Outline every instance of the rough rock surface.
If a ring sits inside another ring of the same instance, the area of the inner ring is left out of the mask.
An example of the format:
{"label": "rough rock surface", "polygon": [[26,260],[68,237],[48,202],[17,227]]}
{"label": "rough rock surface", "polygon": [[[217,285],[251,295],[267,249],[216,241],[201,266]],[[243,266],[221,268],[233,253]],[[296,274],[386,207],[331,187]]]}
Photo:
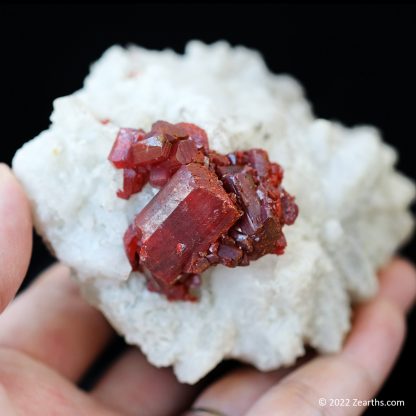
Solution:
{"label": "rough rock surface", "polygon": [[[381,141],[378,130],[368,126],[346,128],[337,123],[315,118],[299,84],[290,76],[270,74],[258,53],[242,47],[231,48],[225,41],[210,46],[194,41],[188,44],[185,55],[178,55],[169,50],[158,52],[132,46],[126,49],[116,46],[110,48],[92,68],[83,89],[55,101],[51,127],[19,150],[12,164],[32,203],[37,230],[50,244],[59,259],[72,267],[87,299],[99,308],[129,343],[138,345],[152,363],[158,366],[173,366],[179,380],[193,384],[225,357],[233,357],[253,364],[262,371],[291,363],[304,352],[306,343],[325,353],[338,350],[350,325],[350,304],[372,296],[377,288],[376,271],[411,233],[412,219],[407,209],[416,192],[413,184],[394,170],[396,152]],[[269,151],[270,159],[282,165],[285,171],[284,184],[295,196],[301,212],[295,224],[285,229],[288,245],[283,256],[267,255],[249,266],[233,269],[217,266],[204,273],[201,300],[197,302],[169,302],[164,297],[146,290],[143,276],[131,272],[122,241],[123,233],[135,215],[158,190],[149,185],[128,200],[114,197],[122,182],[122,173],[108,162],[107,157],[120,126],[149,129],[154,120],[195,123],[207,131],[212,149],[225,153],[238,149],[260,147]]]}

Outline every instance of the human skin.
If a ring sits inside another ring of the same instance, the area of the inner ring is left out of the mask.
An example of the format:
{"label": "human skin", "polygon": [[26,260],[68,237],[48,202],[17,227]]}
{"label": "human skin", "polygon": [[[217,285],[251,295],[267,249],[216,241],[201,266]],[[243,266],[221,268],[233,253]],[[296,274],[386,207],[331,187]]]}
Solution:
{"label": "human skin", "polygon": [[46,270],[24,291],[11,302],[27,271],[32,249],[32,228],[30,208],[23,191],[7,166],[0,163],[0,312],[0,413],[6,415],[117,415],[154,416],[179,415],[191,406],[210,408],[229,416],[274,416],[278,408],[279,415],[360,415],[365,407],[319,407],[319,398],[338,398],[368,400],[374,397],[388,375],[400,351],[405,335],[405,315],[414,303],[416,292],[416,272],[411,264],[401,259],[395,259],[380,272],[380,288],[376,298],[355,308],[352,329],[341,352],[331,355],[304,359],[293,368],[264,373],[244,365],[230,371],[212,384],[192,386],[178,383],[170,369],[158,369],[150,365],[138,349],[128,348],[113,362],[90,392],[81,391],[76,384],[115,335],[113,331],[99,312],[84,302],[66,267],[58,264]]}

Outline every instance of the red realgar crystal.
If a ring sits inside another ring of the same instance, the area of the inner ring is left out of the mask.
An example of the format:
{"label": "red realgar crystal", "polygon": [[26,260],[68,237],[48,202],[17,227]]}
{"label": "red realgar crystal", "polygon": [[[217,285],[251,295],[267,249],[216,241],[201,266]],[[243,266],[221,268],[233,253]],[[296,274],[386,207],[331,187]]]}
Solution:
{"label": "red realgar crystal", "polygon": [[121,129],[108,158],[116,168],[124,170],[123,188],[116,195],[127,200],[132,194],[139,192],[146,183],[162,189],[137,215],[123,237],[126,254],[134,270],[141,270],[146,277],[148,289],[164,294],[169,300],[197,300],[197,288],[201,283],[200,274],[212,265],[222,264],[228,267],[244,266],[266,254],[283,254],[286,242],[282,229],[284,225],[293,224],[298,214],[298,209],[293,197],[282,188],[283,170],[278,164],[269,162],[267,152],[261,149],[254,149],[223,155],[209,149],[207,133],[198,126],[188,123],[171,124],[165,121],[157,121],[148,133],[134,129]]}
{"label": "red realgar crystal", "polygon": [[227,194],[217,176],[206,167],[195,163],[190,163],[182,166],[171,178],[167,184],[136,217],[134,223],[135,229],[139,231],[138,251],[140,260],[140,266],[150,272],[156,281],[161,281],[171,286],[182,273],[198,274],[210,266],[209,262],[203,263],[196,261],[199,253],[208,251],[212,242],[217,240],[222,235],[239,219],[242,214]]}

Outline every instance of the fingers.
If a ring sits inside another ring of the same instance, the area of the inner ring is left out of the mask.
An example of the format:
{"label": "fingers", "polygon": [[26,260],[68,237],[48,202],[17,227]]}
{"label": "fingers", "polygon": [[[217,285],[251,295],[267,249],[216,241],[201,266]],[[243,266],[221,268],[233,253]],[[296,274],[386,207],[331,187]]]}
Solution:
{"label": "fingers", "polygon": [[[369,400],[374,396],[388,374],[399,352],[405,333],[405,319],[403,311],[414,302],[416,272],[401,261],[396,261],[384,271],[381,281],[382,286],[379,295],[369,303],[360,307],[356,315],[353,329],[342,352],[336,355],[315,359],[288,376],[278,384],[266,392],[248,412],[247,416],[261,415],[270,416],[277,414],[275,409],[279,409],[279,415],[308,414],[321,414],[324,410],[319,404],[319,398],[332,398]],[[359,415],[365,410],[359,407],[331,407],[331,414],[340,415]]]}
{"label": "fingers", "polygon": [[10,416],[17,416],[16,410],[15,410],[13,405],[9,398],[7,393],[3,386],[0,385],[0,407],[2,414],[4,414]]}
{"label": "fingers", "polygon": [[407,312],[414,305],[414,295],[416,292],[416,282],[414,266],[404,259],[396,258],[384,268],[380,274],[380,285],[379,296],[382,296],[389,300],[394,304],[401,308],[403,312]]}
{"label": "fingers", "polygon": [[[299,375],[292,380],[288,376],[282,388],[277,384],[285,375],[281,370],[271,373],[261,373],[247,369],[232,372],[203,392],[194,404],[196,408],[214,409],[229,416],[243,415],[264,392],[269,391],[259,400],[259,404],[250,411],[248,415],[275,415],[278,408],[279,414],[286,415],[280,401],[287,398],[291,407],[286,414],[309,414],[319,413],[319,394],[333,394],[333,397],[345,398],[348,393],[353,394],[351,387],[357,386],[355,393],[358,398],[363,398],[363,392],[370,398],[376,391],[390,369],[400,347],[404,331],[404,321],[403,312],[409,308],[413,301],[416,288],[415,272],[409,264],[402,260],[395,260],[382,272],[380,292],[377,298],[369,305],[360,308],[353,331],[346,345],[346,351],[340,355],[344,358],[326,357],[320,358],[298,370]],[[348,354],[357,357],[367,365],[373,379],[369,379],[360,363],[351,363],[351,359],[345,358]],[[338,396],[335,396],[334,386],[339,386]],[[359,351],[352,348],[365,349]],[[278,386],[268,390],[275,384]],[[310,380],[306,384],[303,380]],[[339,378],[345,381],[340,383]]]}
{"label": "fingers", "polygon": [[0,413],[7,416],[20,415],[40,416],[49,415],[106,416],[121,416],[106,408],[83,392],[79,390],[76,386],[61,376],[37,361],[19,352],[0,347],[0,379],[3,387],[0,391]]}
{"label": "fingers", "polygon": [[32,244],[32,225],[29,204],[21,187],[12,174],[9,168],[4,164],[0,164],[0,271],[0,312],[3,311],[15,294],[21,283],[26,273],[30,259]]}
{"label": "fingers", "polygon": [[158,369],[149,364],[143,355],[136,349],[131,349],[119,358],[107,372],[92,392],[93,396],[107,406],[125,415],[146,416],[161,416],[177,414],[188,406],[192,400],[196,387],[179,383],[170,369]]}
{"label": "fingers", "polygon": [[283,369],[276,371],[266,373],[262,373],[250,367],[243,367],[229,373],[206,389],[202,393],[191,407],[205,409],[214,409],[218,412],[228,416],[238,416],[243,415],[260,396],[288,373],[290,369]]}
{"label": "fingers", "polygon": [[46,271],[4,311],[0,318],[0,346],[12,348],[25,353],[47,364],[71,380],[78,380],[98,354],[105,346],[113,334],[112,330],[101,314],[97,310],[90,306],[81,298],[77,285],[71,280],[68,268],[61,265],[54,265]]}

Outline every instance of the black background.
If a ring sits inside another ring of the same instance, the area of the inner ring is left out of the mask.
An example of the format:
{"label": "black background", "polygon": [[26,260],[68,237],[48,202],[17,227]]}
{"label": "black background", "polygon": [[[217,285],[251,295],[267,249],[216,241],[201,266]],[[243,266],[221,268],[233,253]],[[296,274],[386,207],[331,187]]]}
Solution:
{"label": "black background", "polygon": [[[416,66],[414,60],[416,40],[416,9],[411,6],[354,6],[224,5],[158,5],[117,6],[113,5],[63,6],[0,6],[0,26],[1,58],[0,71],[2,114],[2,123],[0,143],[0,160],[9,163],[16,149],[48,126],[54,98],[71,93],[80,87],[91,63],[98,58],[105,49],[113,44],[137,43],[149,48],[171,47],[181,52],[187,39],[197,38],[209,42],[225,38],[233,44],[243,44],[260,50],[272,71],[292,73],[303,85],[317,115],[324,118],[340,120],[349,126],[364,123],[370,123],[380,128],[386,141],[399,149],[400,155],[398,167],[410,177],[416,178],[415,155],[413,148],[415,133]],[[406,409],[393,408],[391,414],[408,413],[415,400],[412,396],[414,367],[413,354],[416,350],[415,317],[414,312],[409,319],[409,335],[403,352],[393,372],[377,398],[387,400],[402,399],[406,401]],[[37,239],[28,280],[52,260]],[[416,261],[415,240],[403,250],[403,254]],[[380,414],[382,409],[368,409],[367,415]]]}

